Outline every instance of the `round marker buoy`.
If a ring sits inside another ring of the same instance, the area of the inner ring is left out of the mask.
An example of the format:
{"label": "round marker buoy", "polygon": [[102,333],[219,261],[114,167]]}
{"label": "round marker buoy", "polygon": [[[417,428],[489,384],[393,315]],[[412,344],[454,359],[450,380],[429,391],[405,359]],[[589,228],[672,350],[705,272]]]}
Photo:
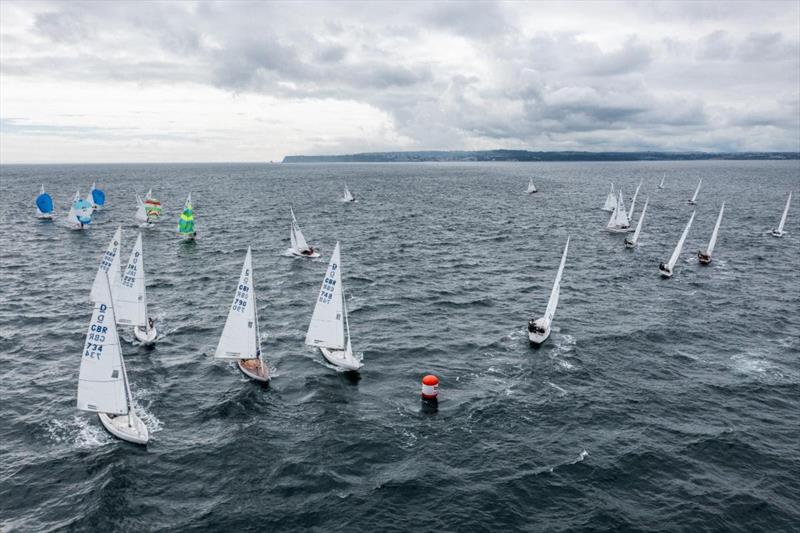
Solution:
{"label": "round marker buoy", "polygon": [[425,375],[422,380],[422,390],[421,395],[423,400],[438,400],[439,384],[439,379],[434,375]]}

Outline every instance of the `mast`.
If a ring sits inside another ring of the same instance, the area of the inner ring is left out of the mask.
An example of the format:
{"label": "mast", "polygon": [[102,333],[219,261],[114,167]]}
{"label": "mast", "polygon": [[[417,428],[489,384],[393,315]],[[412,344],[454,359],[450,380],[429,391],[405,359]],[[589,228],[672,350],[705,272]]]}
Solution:
{"label": "mast", "polygon": [[[119,351],[124,385],[125,383],[126,396],[128,411],[128,426],[132,428],[132,423],[130,414],[133,410],[132,403],[132,395],[129,384],[126,368],[119,338],[119,334],[117,334],[117,343]],[[116,319],[113,301],[113,296],[111,289],[110,280],[106,271],[105,276],[109,293],[110,306],[112,313],[112,323],[116,328]]]}

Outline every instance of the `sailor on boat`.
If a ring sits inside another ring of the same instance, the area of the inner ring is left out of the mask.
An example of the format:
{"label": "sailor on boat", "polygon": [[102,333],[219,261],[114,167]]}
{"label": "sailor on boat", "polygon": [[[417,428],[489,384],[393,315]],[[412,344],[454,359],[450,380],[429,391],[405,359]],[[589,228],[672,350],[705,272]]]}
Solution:
{"label": "sailor on boat", "polygon": [[147,340],[151,340],[152,332],[154,331],[155,327],[154,319],[152,317],[148,317],[146,327],[136,326],[136,333],[141,334],[136,336],[143,342]]}
{"label": "sailor on boat", "polygon": [[314,248],[310,246],[307,249],[303,250],[300,252],[301,254],[306,256],[310,256],[314,254]]}
{"label": "sailor on boat", "polygon": [[537,319],[530,319],[528,323],[528,329],[529,333],[535,333],[533,334],[543,335],[546,333],[546,329],[543,324],[545,318],[541,318]]}
{"label": "sailor on boat", "polygon": [[698,251],[698,256],[699,262],[703,264],[707,264],[711,263],[711,255],[707,254],[702,251]]}
{"label": "sailor on boat", "polygon": [[673,274],[672,273],[667,264],[663,262],[662,261],[659,265],[659,270],[671,276]]}

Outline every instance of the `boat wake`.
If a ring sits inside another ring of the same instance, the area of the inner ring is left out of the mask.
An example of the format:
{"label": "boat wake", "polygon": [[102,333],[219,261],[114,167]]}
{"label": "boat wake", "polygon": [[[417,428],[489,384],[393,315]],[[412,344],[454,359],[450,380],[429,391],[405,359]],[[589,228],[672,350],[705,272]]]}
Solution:
{"label": "boat wake", "polygon": [[163,428],[163,423],[152,413],[145,409],[143,402],[148,403],[151,395],[150,389],[138,388],[132,395],[132,402],[136,413],[139,417],[146,425],[151,435],[162,430]]}

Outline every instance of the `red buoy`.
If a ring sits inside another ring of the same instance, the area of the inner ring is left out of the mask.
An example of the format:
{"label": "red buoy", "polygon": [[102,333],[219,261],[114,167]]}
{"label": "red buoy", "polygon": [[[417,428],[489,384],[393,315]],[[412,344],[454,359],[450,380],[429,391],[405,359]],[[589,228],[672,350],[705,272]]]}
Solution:
{"label": "red buoy", "polygon": [[422,398],[425,400],[434,400],[438,399],[439,385],[439,379],[434,375],[425,375],[422,380]]}

